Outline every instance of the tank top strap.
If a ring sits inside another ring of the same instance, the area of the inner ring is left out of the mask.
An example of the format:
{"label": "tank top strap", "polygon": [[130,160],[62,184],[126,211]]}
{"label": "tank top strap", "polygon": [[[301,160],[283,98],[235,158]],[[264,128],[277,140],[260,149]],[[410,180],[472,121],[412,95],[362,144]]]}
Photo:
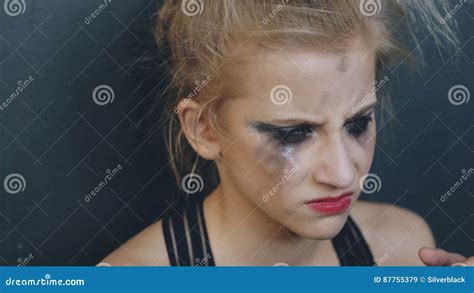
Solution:
{"label": "tank top strap", "polygon": [[338,257],[341,266],[376,266],[372,253],[363,235],[357,225],[350,216],[349,216],[342,230],[331,240]]}
{"label": "tank top strap", "polygon": [[[208,233],[203,210],[203,199],[199,199],[190,201],[188,206],[183,210],[167,216],[163,220],[163,232],[169,260],[171,266],[215,266],[214,258],[210,246]],[[375,266],[374,258],[370,249],[360,230],[357,225],[350,216],[349,216],[342,230],[331,240],[338,257],[341,266]]]}
{"label": "tank top strap", "polygon": [[196,200],[190,200],[188,207],[179,212],[176,212],[163,218],[163,232],[169,260],[171,266],[214,266],[214,260],[210,246],[208,234],[203,211],[203,198]]}

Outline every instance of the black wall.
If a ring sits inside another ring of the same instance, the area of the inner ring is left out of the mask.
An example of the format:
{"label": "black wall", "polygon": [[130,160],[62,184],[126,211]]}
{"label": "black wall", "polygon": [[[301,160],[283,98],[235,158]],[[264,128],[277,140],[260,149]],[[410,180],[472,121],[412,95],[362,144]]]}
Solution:
{"label": "black wall", "polygon": [[[26,0],[23,14],[10,16],[0,9],[0,102],[9,101],[0,111],[0,265],[92,265],[140,230],[158,218],[175,199],[176,189],[170,173],[159,128],[149,133],[138,127],[139,119],[156,97],[156,91],[163,87],[163,72],[156,71],[156,52],[152,38],[153,16],[160,4],[155,1],[137,0],[133,1],[113,0],[94,18],[86,19],[103,1]],[[462,174],[462,169],[474,168],[473,101],[457,106],[448,101],[448,90],[455,85],[465,85],[472,93],[474,72],[473,5],[468,1],[454,16],[459,22],[461,45],[458,58],[451,58],[452,53],[444,53],[442,59],[434,47],[432,37],[421,43],[426,53],[426,66],[420,74],[410,76],[403,64],[388,75],[394,99],[394,111],[385,114],[391,125],[381,134],[393,139],[379,143],[372,171],[382,179],[381,191],[364,197],[377,201],[390,202],[410,208],[426,218],[433,229],[438,242],[443,248],[474,256],[474,176],[467,180],[443,203],[439,197],[452,187]],[[114,93],[114,101],[101,106],[93,101],[92,93],[98,85],[109,85]],[[3,181],[11,174],[20,174],[24,179],[24,190],[12,195],[4,188]],[[88,202],[84,197],[99,185],[109,170],[114,177]],[[13,100],[18,87],[22,88]],[[121,169],[112,170],[120,164]]]}

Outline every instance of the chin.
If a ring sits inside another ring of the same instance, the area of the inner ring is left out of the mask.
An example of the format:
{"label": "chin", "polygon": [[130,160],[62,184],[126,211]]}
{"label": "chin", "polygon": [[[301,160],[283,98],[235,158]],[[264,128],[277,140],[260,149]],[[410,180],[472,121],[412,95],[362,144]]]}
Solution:
{"label": "chin", "polygon": [[287,229],[291,230],[294,233],[302,237],[317,240],[328,240],[334,238],[342,229],[348,217],[348,213],[339,214],[328,216],[315,217],[305,220],[301,220],[299,225],[296,223],[292,223],[292,225],[287,225]]}

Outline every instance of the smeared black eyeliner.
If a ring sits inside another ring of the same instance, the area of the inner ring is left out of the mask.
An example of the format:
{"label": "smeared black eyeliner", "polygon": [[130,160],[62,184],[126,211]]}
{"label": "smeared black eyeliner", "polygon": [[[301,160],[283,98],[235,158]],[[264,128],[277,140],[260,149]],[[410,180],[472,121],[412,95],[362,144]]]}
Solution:
{"label": "smeared black eyeliner", "polygon": [[314,130],[314,126],[306,123],[298,124],[291,126],[277,126],[269,123],[261,122],[255,122],[251,124],[258,132],[264,133],[268,135],[272,138],[277,140],[283,145],[290,145],[302,143]]}
{"label": "smeared black eyeliner", "polygon": [[[312,135],[315,130],[316,126],[308,123],[301,123],[290,126],[279,126],[264,122],[252,122],[251,126],[258,131],[267,135],[283,146],[296,145],[303,143]],[[373,110],[367,114],[358,114],[346,122],[344,126],[347,132],[355,138],[360,138],[367,131],[368,125],[373,119],[372,116],[374,110]]]}
{"label": "smeared black eyeliner", "polygon": [[373,109],[370,113],[361,115],[358,115],[350,119],[349,121],[344,124],[344,126],[349,133],[356,138],[358,138],[362,136],[366,131],[368,127],[368,125],[373,119],[372,115],[374,111]]}

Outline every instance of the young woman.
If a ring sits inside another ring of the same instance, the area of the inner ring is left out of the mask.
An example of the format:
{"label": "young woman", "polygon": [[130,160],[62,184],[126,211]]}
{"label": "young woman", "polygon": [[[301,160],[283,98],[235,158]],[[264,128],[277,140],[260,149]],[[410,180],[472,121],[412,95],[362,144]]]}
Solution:
{"label": "young woman", "polygon": [[[164,115],[169,122],[167,137],[170,159],[180,187],[187,194],[187,207],[149,226],[103,260],[101,264],[116,265],[268,266],[275,265],[473,265],[474,259],[437,249],[430,229],[423,219],[408,210],[395,206],[358,200],[373,159],[376,134],[376,105],[388,97],[374,87],[382,78],[384,70],[407,59],[394,28],[398,26],[428,27],[440,46],[457,45],[449,23],[439,24],[443,12],[435,6],[441,1],[380,1],[298,0],[279,1],[263,0],[175,1],[167,0],[159,12],[156,35],[161,51],[167,53],[166,63],[171,73],[169,110]],[[196,194],[193,184],[210,184],[215,181],[215,188],[206,197]]]}

